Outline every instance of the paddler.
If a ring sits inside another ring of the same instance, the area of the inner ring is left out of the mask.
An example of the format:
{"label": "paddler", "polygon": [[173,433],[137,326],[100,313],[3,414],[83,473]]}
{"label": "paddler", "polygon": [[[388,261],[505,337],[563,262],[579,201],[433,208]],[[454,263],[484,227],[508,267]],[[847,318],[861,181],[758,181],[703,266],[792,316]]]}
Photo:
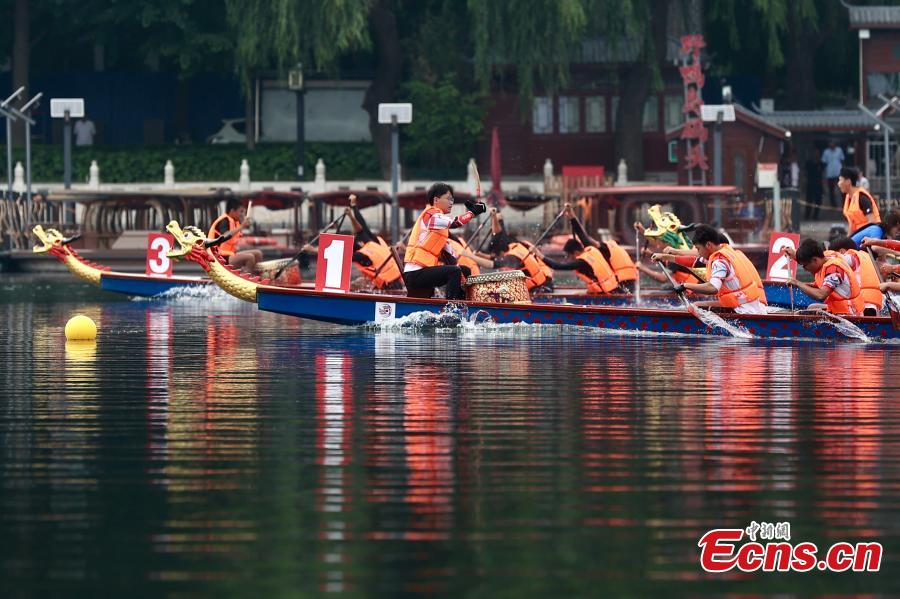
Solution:
{"label": "paddler", "polygon": [[368,226],[358,206],[358,197],[354,194],[349,194],[350,209],[346,212],[349,218],[354,235],[354,251],[352,257],[353,263],[362,274],[376,289],[391,290],[403,288],[401,273],[398,265],[391,252],[391,248],[382,237],[374,234]]}
{"label": "paddler", "polygon": [[577,277],[585,282],[588,294],[594,295],[614,293],[628,293],[620,285],[613,268],[598,248],[592,245],[585,246],[582,242],[572,237],[565,244],[563,248],[567,261],[559,262],[543,256],[539,251],[535,250],[539,257],[550,267],[555,270],[569,270],[574,271]]}
{"label": "paddler", "polygon": [[526,278],[525,283],[530,292],[549,292],[553,290],[553,271],[538,254],[537,250],[531,251],[532,244],[523,240],[519,241],[507,233],[501,215],[496,209],[491,208],[491,227],[492,237],[489,247],[494,259],[492,266],[499,269],[520,270],[524,273]]}
{"label": "paddler", "polygon": [[[654,229],[646,229],[641,222],[634,222],[634,228],[645,240],[651,254],[655,253],[661,262],[665,262],[664,266],[671,274],[677,284],[689,283],[703,283],[706,272],[706,265],[702,258],[696,253],[680,256],[664,253],[666,248],[683,249],[692,249],[691,243],[682,232],[667,229],[659,225]],[[668,277],[657,268],[652,268],[639,261],[636,265],[638,270],[653,279],[661,283],[668,284]],[[648,252],[646,247],[641,254]]]}
{"label": "paddler", "polygon": [[584,227],[575,214],[571,205],[567,203],[564,208],[564,215],[569,219],[573,234],[581,243],[584,248],[593,247],[598,249],[603,258],[615,274],[618,284],[625,292],[633,294],[638,271],[630,255],[615,240],[602,241],[595,239],[588,235]]}
{"label": "paddler", "polygon": [[885,237],[876,200],[866,189],[857,186],[860,171],[851,167],[842,167],[838,180],[838,187],[844,195],[843,213],[847,221],[849,234],[858,247],[864,237],[879,238]]}
{"label": "paddler", "polygon": [[427,206],[419,216],[409,236],[405,255],[404,276],[409,295],[416,297],[432,297],[436,287],[446,287],[445,298],[450,299],[463,299],[462,280],[464,272],[458,263],[456,255],[449,241],[450,229],[462,227],[477,215],[487,211],[484,203],[465,202],[467,211],[459,217],[450,216],[449,213],[454,203],[452,187],[445,183],[435,183],[429,189],[426,195]]}
{"label": "paddler", "polygon": [[251,219],[246,213],[246,209],[239,199],[232,197],[227,200],[225,213],[219,216],[212,224],[207,235],[209,240],[225,237],[224,241],[217,246],[219,254],[227,260],[229,265],[247,272],[253,272],[256,265],[263,257],[259,250],[251,250],[237,251],[237,244],[242,235],[242,230],[251,224]]}
{"label": "paddler", "polygon": [[844,315],[858,315],[864,312],[864,304],[859,281],[844,257],[839,254],[825,255],[825,246],[812,239],[805,239],[796,251],[785,248],[784,253],[795,258],[797,262],[815,277],[815,286],[801,282],[794,278],[788,279],[788,284],[796,287],[814,299],[825,303],[811,304],[809,309],[825,309],[833,314]]}
{"label": "paddler", "polygon": [[[716,301],[694,302],[695,306],[703,308],[716,307],[731,309],[740,314],[766,314],[765,293],[758,273],[748,258],[741,251],[731,247],[717,230],[708,225],[700,225],[694,231],[692,242],[697,252],[707,263],[708,282],[702,283],[685,283],[676,287],[676,292],[691,291],[698,294],[718,296]],[[661,254],[654,254],[654,259],[660,258]]]}
{"label": "paddler", "polygon": [[[856,249],[856,245],[850,237],[841,237],[829,242],[829,250],[840,254],[844,257],[845,261],[854,273],[860,285],[860,292],[864,306],[863,315],[870,316],[876,316],[881,310],[883,303],[883,295],[879,288],[880,284],[876,267],[867,251]],[[825,256],[829,257],[829,251],[825,251]]]}

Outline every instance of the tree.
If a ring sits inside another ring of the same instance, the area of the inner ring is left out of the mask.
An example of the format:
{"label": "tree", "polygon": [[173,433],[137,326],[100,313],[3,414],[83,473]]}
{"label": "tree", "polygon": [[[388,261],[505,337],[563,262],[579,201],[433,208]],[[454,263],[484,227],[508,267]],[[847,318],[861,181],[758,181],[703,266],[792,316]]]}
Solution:
{"label": "tree", "polygon": [[[847,10],[841,3],[828,0],[772,0],[751,2],[735,2],[731,0],[707,0],[709,9],[707,13],[708,47],[714,57],[716,72],[722,75],[752,73],[761,75],[769,93],[783,91],[779,103],[789,109],[815,109],[823,92],[846,94],[855,88],[857,49],[847,22]],[[845,73],[852,76],[838,77],[835,73]]]}
{"label": "tree", "polygon": [[[247,93],[255,77],[264,71],[275,69],[282,73],[299,62],[321,70],[332,69],[340,56],[350,51],[370,47],[367,23],[373,0],[225,0],[227,18],[231,32],[235,40],[235,68]],[[248,123],[251,121],[248,99]],[[252,144],[252,137],[247,135],[248,144]]]}

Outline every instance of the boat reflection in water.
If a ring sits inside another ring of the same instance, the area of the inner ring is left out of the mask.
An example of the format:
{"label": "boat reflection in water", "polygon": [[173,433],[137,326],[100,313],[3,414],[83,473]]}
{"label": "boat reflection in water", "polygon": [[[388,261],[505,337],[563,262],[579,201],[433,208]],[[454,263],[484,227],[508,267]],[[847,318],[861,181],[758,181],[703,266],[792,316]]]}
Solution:
{"label": "boat reflection in water", "polygon": [[837,540],[882,542],[885,554],[881,573],[836,577],[815,572],[798,576],[718,575],[714,587],[723,592],[805,592],[811,588],[893,595],[898,543],[894,481],[900,465],[898,359],[893,346],[745,341],[607,334],[565,327],[485,326],[442,332],[361,330],[266,314],[240,302],[213,308],[193,302],[103,304],[94,357],[78,361],[58,341],[72,305],[6,304],[0,360],[12,368],[0,374],[4,383],[0,502],[9,541],[0,546],[0,566],[6,584],[23,592],[124,589],[115,581],[140,580],[152,591],[274,595],[334,592],[391,596],[407,593],[551,596],[698,593],[711,578],[699,568],[698,539],[710,528],[745,528],[751,521],[790,522],[792,538],[825,546]]}

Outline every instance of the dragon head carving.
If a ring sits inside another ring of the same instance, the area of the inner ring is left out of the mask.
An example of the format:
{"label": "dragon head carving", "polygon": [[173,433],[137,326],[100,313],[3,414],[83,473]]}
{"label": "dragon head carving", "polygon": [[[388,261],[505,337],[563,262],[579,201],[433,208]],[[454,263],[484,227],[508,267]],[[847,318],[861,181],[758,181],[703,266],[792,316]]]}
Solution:
{"label": "dragon head carving", "polygon": [[206,248],[204,244],[206,237],[198,227],[188,225],[182,228],[178,222],[173,220],[166,226],[166,230],[174,236],[176,246],[167,253],[168,258],[178,259],[182,258],[189,259],[193,259],[192,252],[195,248],[201,250],[204,255],[206,254]]}
{"label": "dragon head carving", "polygon": [[65,242],[65,238],[57,229],[51,228],[45,229],[40,225],[33,226],[33,233],[40,243],[32,248],[34,253],[50,253],[59,258],[63,257],[67,253]]}

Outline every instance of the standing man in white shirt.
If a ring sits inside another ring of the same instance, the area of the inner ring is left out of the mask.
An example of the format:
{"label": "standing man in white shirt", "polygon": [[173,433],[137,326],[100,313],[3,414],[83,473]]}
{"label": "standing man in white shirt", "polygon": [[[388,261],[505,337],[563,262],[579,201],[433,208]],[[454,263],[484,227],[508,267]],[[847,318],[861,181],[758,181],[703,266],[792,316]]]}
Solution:
{"label": "standing man in white shirt", "polygon": [[828,147],[823,151],[821,160],[825,167],[825,177],[827,181],[827,191],[829,202],[832,207],[838,207],[839,190],[837,188],[837,183],[845,158],[842,148],[838,147],[835,141],[831,140]]}
{"label": "standing man in white shirt", "polygon": [[85,113],[85,115],[74,124],[75,146],[93,146],[96,133],[96,129],[94,124]]}

